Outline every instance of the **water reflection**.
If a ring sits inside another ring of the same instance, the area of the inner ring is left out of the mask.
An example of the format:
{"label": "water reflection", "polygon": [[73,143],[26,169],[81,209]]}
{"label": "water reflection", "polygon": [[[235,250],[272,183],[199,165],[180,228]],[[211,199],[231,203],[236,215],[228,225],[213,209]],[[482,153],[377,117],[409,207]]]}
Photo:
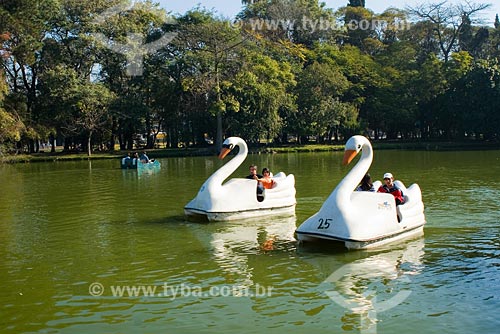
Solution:
{"label": "water reflection", "polygon": [[254,284],[254,269],[249,263],[249,257],[260,253],[273,251],[288,247],[290,244],[295,245],[294,233],[296,226],[296,216],[287,217],[274,217],[258,218],[200,225],[194,231],[196,236],[212,254],[214,260],[223,271],[233,279],[235,283],[245,286],[250,286]]}
{"label": "water reflection", "polygon": [[121,169],[124,181],[125,180],[133,180],[151,176],[157,174],[161,170],[160,166],[155,166],[151,167],[134,169]]}
{"label": "water reflection", "polygon": [[[404,243],[389,245],[385,249],[375,251],[346,253],[343,259],[347,261],[342,264],[337,261],[333,263],[325,256],[321,256],[305,259],[321,269],[323,273],[330,273],[320,287],[325,289],[325,293],[333,302],[346,310],[342,318],[342,329],[346,331],[361,331],[361,333],[376,333],[377,323],[377,314],[391,309],[403,303],[410,296],[411,277],[421,273],[423,267],[424,245],[425,247],[424,237]],[[352,261],[352,256],[361,256],[362,258]]]}

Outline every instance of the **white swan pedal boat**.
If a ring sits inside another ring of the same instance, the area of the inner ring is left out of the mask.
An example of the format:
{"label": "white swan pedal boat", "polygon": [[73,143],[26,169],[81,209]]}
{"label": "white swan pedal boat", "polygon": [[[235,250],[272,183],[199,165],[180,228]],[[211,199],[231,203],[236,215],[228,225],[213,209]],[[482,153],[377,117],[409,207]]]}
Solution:
{"label": "white swan pedal boat", "polygon": [[219,158],[222,159],[237,146],[240,147],[237,155],[208,178],[200,188],[196,197],[187,204],[184,209],[186,216],[206,218],[210,221],[222,221],[270,215],[295,215],[296,195],[294,175],[280,172],[272,177],[276,184],[272,189],[265,189],[263,201],[257,201],[257,180],[242,178],[233,178],[222,184],[245,160],[249,151],[244,140],[238,137],[229,137],[224,142]]}
{"label": "white swan pedal boat", "polygon": [[361,151],[361,157],[358,162],[336,187],[324,203],[319,211],[302,223],[296,231],[297,239],[301,241],[315,241],[323,239],[343,242],[348,249],[363,249],[375,247],[423,233],[423,228],[425,223],[424,208],[420,189],[418,185],[414,184],[407,188],[399,181],[395,181],[402,190],[405,198],[405,203],[396,207],[395,199],[392,194],[362,191],[354,191],[360,181],[369,169],[373,159],[373,152],[371,144],[367,138],[358,135],[350,138],[345,146],[344,164],[349,164],[356,155]]}

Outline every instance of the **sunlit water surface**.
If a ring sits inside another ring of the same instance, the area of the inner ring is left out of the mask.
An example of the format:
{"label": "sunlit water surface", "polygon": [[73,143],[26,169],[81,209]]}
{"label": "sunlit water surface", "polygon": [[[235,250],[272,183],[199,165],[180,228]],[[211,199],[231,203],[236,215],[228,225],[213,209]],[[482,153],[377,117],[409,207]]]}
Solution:
{"label": "sunlit water surface", "polygon": [[[422,187],[427,221],[425,236],[369,251],[346,251],[330,244],[298,245],[294,237],[294,228],[317,210],[348,169],[339,164],[342,153],[251,155],[233,176],[245,176],[250,163],[296,175],[297,202],[296,217],[277,217],[227,223],[204,224],[185,221],[182,207],[193,197],[204,180],[223,163],[212,157],[161,159],[162,169],[144,173],[119,170],[117,161],[105,161],[0,165],[0,333],[280,333],[484,333],[497,333],[500,326],[500,227],[500,151],[458,152],[423,152],[377,151],[370,171],[376,180],[388,170],[407,185],[416,182]],[[128,287],[148,290],[119,290]]]}

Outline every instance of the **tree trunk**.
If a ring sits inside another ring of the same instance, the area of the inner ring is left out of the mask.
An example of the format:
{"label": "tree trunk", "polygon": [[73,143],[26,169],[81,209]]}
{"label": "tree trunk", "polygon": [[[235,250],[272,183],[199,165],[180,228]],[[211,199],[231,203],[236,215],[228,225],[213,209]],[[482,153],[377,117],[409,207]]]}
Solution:
{"label": "tree trunk", "polygon": [[51,147],[51,153],[55,153],[56,151],[56,137],[54,135],[50,135],[50,143],[52,144]]}
{"label": "tree trunk", "polygon": [[87,152],[89,157],[90,157],[92,153],[91,140],[92,135],[92,131],[91,130],[88,136],[87,147]]}
{"label": "tree trunk", "polygon": [[222,117],[220,109],[218,112],[217,110],[217,125],[216,144],[216,148],[218,154],[221,151],[222,147],[222,140],[223,136],[222,131]]}

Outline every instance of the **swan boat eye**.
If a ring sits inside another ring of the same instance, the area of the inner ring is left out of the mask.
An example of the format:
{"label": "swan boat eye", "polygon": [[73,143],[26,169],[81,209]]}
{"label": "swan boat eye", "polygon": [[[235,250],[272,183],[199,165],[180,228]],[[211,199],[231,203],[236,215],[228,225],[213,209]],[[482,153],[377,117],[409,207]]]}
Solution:
{"label": "swan boat eye", "polygon": [[224,148],[231,150],[233,149],[234,145],[232,144],[224,144],[223,147]]}

